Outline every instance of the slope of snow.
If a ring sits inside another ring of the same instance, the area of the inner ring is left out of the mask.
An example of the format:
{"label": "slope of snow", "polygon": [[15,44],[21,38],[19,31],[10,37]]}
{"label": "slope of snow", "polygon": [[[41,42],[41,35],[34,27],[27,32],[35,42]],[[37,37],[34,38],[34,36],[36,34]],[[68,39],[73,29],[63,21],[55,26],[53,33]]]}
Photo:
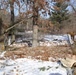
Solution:
{"label": "slope of snow", "polygon": [[0,60],[0,75],[67,75],[67,73],[66,69],[60,66],[57,62],[45,61],[35,60],[23,58],[19,59],[13,60]]}

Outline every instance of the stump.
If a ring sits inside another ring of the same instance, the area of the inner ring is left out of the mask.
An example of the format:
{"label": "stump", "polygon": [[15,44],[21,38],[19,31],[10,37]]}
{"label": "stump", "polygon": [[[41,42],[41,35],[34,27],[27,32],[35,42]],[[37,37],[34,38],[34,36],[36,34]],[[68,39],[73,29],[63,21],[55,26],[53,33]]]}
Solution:
{"label": "stump", "polygon": [[6,50],[5,49],[4,42],[0,42],[0,51]]}
{"label": "stump", "polygon": [[71,68],[74,70],[73,73],[73,75],[76,75],[76,61],[72,66]]}

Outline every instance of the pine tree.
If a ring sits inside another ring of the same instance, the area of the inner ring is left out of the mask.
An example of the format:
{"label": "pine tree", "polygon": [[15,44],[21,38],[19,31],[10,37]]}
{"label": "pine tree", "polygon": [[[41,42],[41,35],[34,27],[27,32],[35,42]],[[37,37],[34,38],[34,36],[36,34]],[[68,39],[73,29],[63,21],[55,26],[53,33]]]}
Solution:
{"label": "pine tree", "polygon": [[68,20],[68,10],[66,9],[68,5],[67,6],[66,2],[55,2],[53,7],[52,10],[52,16],[50,17],[53,24],[59,28],[63,27],[61,25],[62,21],[66,20],[67,18]]}

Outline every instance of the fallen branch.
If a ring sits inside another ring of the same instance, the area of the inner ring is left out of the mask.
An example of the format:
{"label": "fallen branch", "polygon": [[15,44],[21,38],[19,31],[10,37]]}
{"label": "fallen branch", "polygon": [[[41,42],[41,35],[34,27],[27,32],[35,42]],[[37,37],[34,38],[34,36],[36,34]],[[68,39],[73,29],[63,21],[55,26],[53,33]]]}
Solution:
{"label": "fallen branch", "polygon": [[20,24],[24,22],[23,21],[26,19],[22,19],[24,20],[19,21],[21,20],[18,21],[12,26],[6,29],[0,36],[0,43],[3,39],[4,41],[4,34],[5,34],[10,30]]}
{"label": "fallen branch", "polygon": [[3,34],[0,35],[1,36],[8,32],[10,30],[18,25],[23,23],[24,20],[20,20],[22,21],[17,21],[14,25],[6,29],[3,33]]}
{"label": "fallen branch", "polygon": [[23,23],[24,20],[22,20],[19,22],[20,21],[16,22],[17,23],[5,30],[5,32],[7,32],[18,25],[22,23]]}

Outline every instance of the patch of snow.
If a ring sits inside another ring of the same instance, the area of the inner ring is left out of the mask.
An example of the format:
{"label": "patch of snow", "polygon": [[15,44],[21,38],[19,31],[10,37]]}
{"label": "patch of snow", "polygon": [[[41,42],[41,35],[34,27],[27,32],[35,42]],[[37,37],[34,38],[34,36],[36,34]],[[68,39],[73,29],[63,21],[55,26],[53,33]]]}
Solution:
{"label": "patch of snow", "polygon": [[52,46],[65,45],[73,44],[74,43],[72,39],[71,38],[70,34],[65,34],[63,35],[45,35],[43,39],[44,39],[44,41],[40,41],[39,44],[41,46]]}
{"label": "patch of snow", "polygon": [[59,42],[61,41],[47,41],[41,42],[40,40],[39,45],[42,46],[53,46],[64,45],[68,45],[68,42],[64,40],[64,41]]}
{"label": "patch of snow", "polygon": [[20,47],[28,46],[28,44],[26,43],[15,43],[8,46],[13,47],[19,48]]}
{"label": "patch of snow", "polygon": [[46,40],[53,41],[54,39],[61,40],[68,40],[67,35],[68,34],[63,34],[65,35],[45,35],[44,38]]}
{"label": "patch of snow", "polygon": [[25,33],[29,33],[30,34],[34,32],[32,31],[25,31]]}
{"label": "patch of snow", "polygon": [[[11,65],[7,65],[3,67],[0,67],[0,75],[67,75],[67,70],[65,68],[61,67],[60,66],[57,62],[45,61],[41,61],[37,60],[33,59],[35,60],[31,59],[21,58],[22,59],[10,60],[6,62],[6,63],[10,64]],[[3,63],[6,61],[0,60],[2,64],[3,61]],[[13,61],[13,64],[11,64],[9,63],[12,63]]]}

